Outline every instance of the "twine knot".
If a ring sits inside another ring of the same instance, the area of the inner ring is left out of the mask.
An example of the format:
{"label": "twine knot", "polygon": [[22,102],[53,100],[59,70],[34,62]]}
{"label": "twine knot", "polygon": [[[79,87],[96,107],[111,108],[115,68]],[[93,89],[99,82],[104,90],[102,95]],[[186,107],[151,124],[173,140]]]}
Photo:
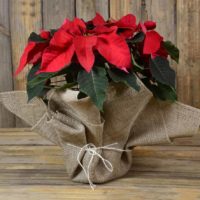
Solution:
{"label": "twine knot", "polygon": [[[114,143],[109,145],[98,147],[91,143],[89,143],[83,146],[84,147],[79,147],[71,144],[67,144],[73,147],[80,149],[78,154],[77,155],[77,161],[79,165],[80,165],[84,172],[87,178],[91,188],[94,190],[96,186],[91,180],[89,170],[90,172],[90,167],[92,163],[95,156],[99,157],[99,158],[103,163],[105,167],[109,172],[113,172],[113,166],[111,162],[103,157],[99,152],[98,154],[98,150],[104,150],[102,149],[108,150],[112,150],[122,152],[126,151],[130,151],[131,150],[127,150],[119,149],[111,146],[114,146],[118,144],[119,143]],[[91,157],[88,164],[87,168],[83,166],[83,164],[81,162],[81,156],[83,152],[88,152],[91,156]]]}

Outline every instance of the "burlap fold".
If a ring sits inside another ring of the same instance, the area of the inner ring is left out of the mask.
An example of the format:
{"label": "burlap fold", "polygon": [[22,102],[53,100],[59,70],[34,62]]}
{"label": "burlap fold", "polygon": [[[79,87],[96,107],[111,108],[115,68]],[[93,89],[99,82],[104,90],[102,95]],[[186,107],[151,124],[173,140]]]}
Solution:
{"label": "burlap fold", "polygon": [[32,126],[33,131],[37,132],[59,146],[63,149],[66,169],[72,180],[85,183],[102,183],[122,176],[127,173],[132,164],[132,150],[134,146],[141,145],[151,145],[169,142],[176,137],[180,137],[191,136],[197,133],[200,125],[200,110],[177,102],[173,103],[159,101],[153,98],[151,93],[140,81],[141,89],[138,93],[132,89],[120,84],[111,84],[108,90],[103,114],[99,111],[88,97],[77,101],[77,91],[67,90],[64,92],[52,92],[49,96],[49,102],[47,106],[38,99],[27,105],[27,98],[24,92],[12,92],[0,94],[0,101],[12,112],[23,119]]}

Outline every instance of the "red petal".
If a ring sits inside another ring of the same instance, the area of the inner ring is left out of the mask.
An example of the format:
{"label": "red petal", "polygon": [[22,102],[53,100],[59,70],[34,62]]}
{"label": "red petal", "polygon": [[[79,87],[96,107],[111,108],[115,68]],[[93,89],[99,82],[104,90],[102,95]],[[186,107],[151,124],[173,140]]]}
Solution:
{"label": "red petal", "polygon": [[131,65],[131,57],[129,48],[127,44],[124,39],[115,33],[111,33],[109,34],[103,34],[98,36],[97,44],[96,47],[100,54],[109,62],[117,67],[121,69],[125,68],[129,68]]}
{"label": "red petal", "polygon": [[61,28],[65,29],[65,26],[69,27],[68,26],[69,22],[70,24],[70,20],[66,18],[63,22]]}
{"label": "red petal", "polygon": [[162,43],[158,51],[152,54],[152,58],[156,58],[154,57],[159,56],[167,59],[168,55],[168,53],[164,47]]}
{"label": "red petal", "polygon": [[120,28],[136,28],[136,17],[134,15],[130,14],[127,15],[123,17],[118,21],[117,20],[116,25]]}
{"label": "red petal", "polygon": [[146,33],[146,38],[145,36],[144,44],[143,53],[146,54],[152,54],[159,50],[162,40],[163,42],[163,37],[162,37],[155,31],[150,31]]}
{"label": "red petal", "polygon": [[141,21],[138,25],[138,29],[141,30],[142,30],[142,32],[146,34],[147,30],[147,29]]}
{"label": "red petal", "polygon": [[86,32],[86,25],[83,20],[82,20],[78,18],[74,18],[74,20],[73,21],[69,21],[68,19],[65,20],[60,28],[61,29],[73,35],[81,35]]}
{"label": "red petal", "polygon": [[64,48],[69,45],[72,41],[72,36],[68,33],[63,30],[64,29],[60,29],[56,32],[55,33],[50,42],[50,45],[59,47]]}
{"label": "red petal", "polygon": [[152,21],[146,21],[144,22],[144,26],[145,26],[147,30],[152,30],[156,28],[156,22]]}
{"label": "red petal", "polygon": [[20,63],[15,73],[15,75],[18,75],[24,68],[29,61],[28,57],[30,52],[33,50],[36,44],[35,42],[29,42],[25,48],[20,60]]}
{"label": "red petal", "polygon": [[93,48],[96,44],[97,40],[97,37],[95,36],[78,36],[74,38],[74,44],[77,57],[80,63],[87,72],[88,72],[92,69],[95,59],[94,53],[93,52]]}
{"label": "red petal", "polygon": [[98,26],[96,27],[90,31],[91,30],[87,31],[92,34],[100,34],[104,33],[117,32],[117,26],[108,27],[104,26]]}
{"label": "red petal", "polygon": [[96,13],[96,15],[92,21],[94,26],[104,25],[106,23],[103,17],[98,13]]}
{"label": "red petal", "polygon": [[40,38],[41,36],[42,38],[47,40],[50,39],[50,32],[49,31],[41,30],[40,34]]}
{"label": "red petal", "polygon": [[36,43],[35,47],[34,48],[31,52],[28,57],[28,63],[30,64],[34,64],[38,62],[41,58],[44,51],[48,45],[48,43]]}
{"label": "red petal", "polygon": [[125,39],[127,39],[133,36],[133,33],[136,31],[129,29],[125,29],[120,33],[120,37],[121,36]]}
{"label": "red petal", "polygon": [[71,33],[77,35],[81,35],[86,32],[86,26],[83,20],[79,19],[80,18],[75,18],[72,22],[70,29],[71,29],[70,32]]}
{"label": "red petal", "polygon": [[127,15],[123,17],[118,21],[114,23],[119,29],[120,27],[120,34],[124,39],[125,37],[125,39],[130,37],[134,35],[132,34],[136,31],[137,27],[136,22],[136,17],[134,15],[130,14]]}
{"label": "red petal", "polygon": [[47,72],[55,72],[59,71],[64,67],[69,64],[70,64],[72,57],[74,53],[74,47],[72,43],[71,42],[70,47],[69,45],[67,49],[61,49],[57,47],[48,47],[45,51],[43,55],[42,60],[41,68],[38,73]]}

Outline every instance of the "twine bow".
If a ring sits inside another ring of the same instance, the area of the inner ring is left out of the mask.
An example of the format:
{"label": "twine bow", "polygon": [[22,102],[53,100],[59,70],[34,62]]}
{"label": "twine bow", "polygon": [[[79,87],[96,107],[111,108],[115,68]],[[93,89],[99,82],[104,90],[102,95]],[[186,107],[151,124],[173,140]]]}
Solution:
{"label": "twine bow", "polygon": [[[106,150],[112,150],[122,152],[127,151],[131,151],[129,150],[125,150],[112,147],[113,146],[117,145],[119,143],[115,143],[104,146],[98,147],[97,148],[94,144],[90,143],[89,143],[83,146],[84,147],[79,147],[71,144],[67,144],[69,145],[76,148],[80,149],[80,150],[77,156],[77,161],[79,165],[80,165],[84,172],[87,178],[89,183],[92,190],[94,190],[96,186],[91,180],[89,171],[95,155],[96,156],[100,158],[100,159],[103,163],[105,167],[109,172],[113,172],[113,167],[112,163],[108,160],[102,157],[100,153],[96,152],[101,149],[101,150],[105,149]],[[81,158],[82,152],[88,152],[91,156],[90,160],[88,164],[87,168],[83,166],[83,164],[81,162]]]}

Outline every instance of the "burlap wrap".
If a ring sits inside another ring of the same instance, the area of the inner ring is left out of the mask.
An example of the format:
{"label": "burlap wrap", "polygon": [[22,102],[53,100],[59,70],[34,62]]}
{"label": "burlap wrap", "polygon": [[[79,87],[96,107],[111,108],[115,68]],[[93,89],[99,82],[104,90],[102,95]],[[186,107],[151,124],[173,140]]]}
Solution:
{"label": "burlap wrap", "polygon": [[[31,103],[27,104],[26,92],[20,91],[1,93],[0,100],[5,107],[31,125],[33,130],[58,145],[63,149],[66,167],[68,173],[73,181],[79,182],[88,183],[88,178],[79,164],[77,160],[78,153],[82,164],[88,171],[90,179],[93,183],[102,183],[122,176],[128,172],[132,164],[132,152],[127,150],[131,150],[134,146],[141,145],[150,145],[170,142],[172,138],[180,137],[191,136],[197,133],[200,125],[200,110],[183,104],[178,102],[172,104],[165,102],[161,102],[153,98],[151,92],[146,89],[140,81],[141,91],[137,92],[130,88],[118,84],[109,86],[107,99],[104,105],[104,112],[101,114],[88,97],[77,101],[77,91],[68,90],[64,92],[52,92],[49,96],[49,102],[48,107],[40,100],[36,98]],[[117,143],[113,148],[125,150],[126,151],[120,151],[108,149],[97,149],[97,153],[110,162],[113,167],[113,171],[109,171],[104,165],[102,159],[98,156],[94,156],[91,163],[91,153],[83,148],[80,153],[80,149],[88,143],[92,143],[97,147],[102,147],[110,144]],[[90,162],[89,169],[87,168]]]}

